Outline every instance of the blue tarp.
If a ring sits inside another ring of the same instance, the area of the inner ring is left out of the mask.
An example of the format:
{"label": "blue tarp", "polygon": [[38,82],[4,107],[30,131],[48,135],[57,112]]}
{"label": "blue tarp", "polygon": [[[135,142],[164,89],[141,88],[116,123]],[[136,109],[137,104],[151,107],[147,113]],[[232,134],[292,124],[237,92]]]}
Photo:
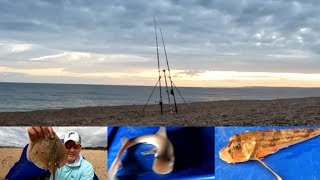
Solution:
{"label": "blue tarp", "polygon": [[[14,180],[19,180],[38,179],[44,179],[44,177],[50,177],[50,172],[39,168],[34,164],[31,162],[27,160],[26,153],[28,145],[27,144],[24,148],[20,158],[18,162],[15,163],[6,176],[5,179]],[[95,174],[94,179],[94,180],[98,180],[98,178]]]}
{"label": "blue tarp", "polygon": [[[152,149],[153,145],[141,144],[131,147],[123,154],[122,159],[123,167],[117,173],[117,177],[120,179],[128,179],[132,180],[137,179],[154,179],[152,180],[161,179],[214,179],[214,127],[197,128],[193,127],[192,128],[186,127],[166,127],[167,134],[174,147],[175,161],[174,171],[165,175],[158,175],[152,171],[152,166],[154,159],[154,155],[141,155],[142,152]],[[132,138],[143,135],[156,133],[160,127],[108,127],[108,170],[121,147],[121,137],[124,136],[128,138]]]}
{"label": "blue tarp", "polygon": [[5,178],[10,180],[14,180],[33,179],[47,176],[50,177],[50,172],[39,168],[31,162],[27,160],[26,153],[28,145],[27,144],[24,148],[20,158],[18,162],[15,163],[8,173]]}
{"label": "blue tarp", "polygon": [[[279,175],[285,180],[293,180],[320,179],[320,138],[319,136],[312,139],[290,146],[263,158],[263,161],[267,164]],[[216,144],[215,149],[216,179],[222,179],[235,180],[242,179],[265,180],[276,179],[274,175],[265,167],[257,161],[250,161],[242,163],[230,164],[223,161],[219,158],[218,152],[227,145],[230,137],[234,134],[238,134],[248,130],[251,131],[269,129],[280,129],[303,128],[313,128],[311,127],[288,127],[282,126],[284,127],[215,127],[216,137],[215,142]]]}

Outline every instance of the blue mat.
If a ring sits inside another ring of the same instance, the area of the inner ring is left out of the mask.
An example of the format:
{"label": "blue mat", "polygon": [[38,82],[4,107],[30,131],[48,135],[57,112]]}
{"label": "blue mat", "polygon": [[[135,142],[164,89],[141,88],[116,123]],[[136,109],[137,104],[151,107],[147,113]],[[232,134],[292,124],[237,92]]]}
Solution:
{"label": "blue mat", "polygon": [[[285,180],[297,180],[316,179],[320,179],[320,136],[315,137],[315,138],[290,146],[263,158],[263,161],[269,165],[273,170]],[[276,179],[272,173],[258,161],[249,161],[242,163],[230,164],[223,161],[219,158],[218,152],[227,145],[230,137],[234,134],[238,134],[248,130],[250,131],[268,129],[280,129],[303,128],[317,128],[315,127],[288,127],[282,126],[284,127],[216,127],[215,131],[216,133],[216,137],[215,141],[216,145],[215,150],[216,178],[221,179],[236,180],[240,179],[257,180],[265,180]]]}
{"label": "blue mat", "polygon": [[[158,175],[152,171],[152,166],[154,159],[154,155],[141,155],[142,152],[152,149],[153,145],[143,144],[139,144],[130,148],[123,154],[122,158],[123,168],[117,172],[117,177],[120,179],[128,179],[132,180],[137,179],[183,179],[214,179],[214,127],[201,128],[167,127],[167,134],[174,147],[175,159],[174,171],[165,175]],[[143,135],[156,133],[160,127],[108,127],[108,170],[121,147],[121,137],[124,136],[128,138],[132,138]]]}

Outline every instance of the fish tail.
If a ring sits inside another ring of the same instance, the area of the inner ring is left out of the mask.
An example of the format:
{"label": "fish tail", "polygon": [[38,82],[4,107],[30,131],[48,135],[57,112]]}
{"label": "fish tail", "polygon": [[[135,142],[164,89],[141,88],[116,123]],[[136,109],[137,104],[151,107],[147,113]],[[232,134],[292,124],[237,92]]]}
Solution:
{"label": "fish tail", "polygon": [[56,169],[56,164],[54,163],[50,163],[49,167],[50,165],[49,170],[52,176],[52,180],[55,180],[55,174],[57,167]]}
{"label": "fish tail", "polygon": [[118,165],[120,160],[117,156],[116,158],[113,162],[108,173],[108,180],[115,180],[116,178],[115,176],[118,169]]}
{"label": "fish tail", "polygon": [[121,148],[113,162],[110,168],[110,171],[108,173],[108,180],[114,180],[116,179],[116,175],[117,171],[118,170],[121,163],[121,158],[122,154],[126,151],[126,149],[130,147],[132,143],[131,144],[132,140],[130,139],[123,139],[123,144]]}

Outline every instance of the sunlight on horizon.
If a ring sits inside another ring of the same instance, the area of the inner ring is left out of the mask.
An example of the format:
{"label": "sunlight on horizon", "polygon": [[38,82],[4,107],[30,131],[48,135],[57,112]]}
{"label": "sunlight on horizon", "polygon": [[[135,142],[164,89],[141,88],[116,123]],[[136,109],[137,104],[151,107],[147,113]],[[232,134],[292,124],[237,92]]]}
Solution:
{"label": "sunlight on horizon", "polygon": [[[172,79],[177,86],[204,87],[232,87],[255,86],[273,86],[277,87],[281,86],[288,87],[320,87],[320,74],[290,73],[259,72],[249,72],[227,71],[207,71],[191,73],[183,70],[172,70],[171,75]],[[62,68],[25,69],[18,69],[0,66],[0,73],[3,77],[6,74],[14,73],[31,77],[59,77],[60,81],[55,83],[64,83],[62,78],[77,78],[88,84],[92,84],[97,83],[97,84],[126,85],[145,85],[152,86],[158,81],[158,71],[155,69],[152,70],[148,69],[142,72],[131,72],[85,73],[70,72]],[[163,71],[161,71],[162,81],[165,81]],[[168,72],[166,70],[167,81],[169,82]],[[112,81],[108,81],[108,79],[112,79]]]}

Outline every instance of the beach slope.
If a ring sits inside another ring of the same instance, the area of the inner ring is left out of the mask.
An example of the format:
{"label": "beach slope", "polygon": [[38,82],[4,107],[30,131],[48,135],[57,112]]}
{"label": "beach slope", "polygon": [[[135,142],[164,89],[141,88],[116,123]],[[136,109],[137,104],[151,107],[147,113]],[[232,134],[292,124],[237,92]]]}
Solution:
{"label": "beach slope", "polygon": [[159,105],[148,105],[142,114],[143,105],[114,106],[105,106],[76,108],[72,108],[55,110],[41,110],[26,112],[4,112],[0,113],[0,124],[3,126],[27,126],[36,125],[65,126],[111,126],[134,125],[157,125],[168,126],[172,125],[183,126],[244,126],[277,125],[320,125],[320,97],[312,97],[308,98],[285,99],[273,100],[237,100],[223,101],[201,102],[187,104],[178,104],[178,114],[173,112],[171,115],[168,105],[164,105],[164,115],[161,115]]}

